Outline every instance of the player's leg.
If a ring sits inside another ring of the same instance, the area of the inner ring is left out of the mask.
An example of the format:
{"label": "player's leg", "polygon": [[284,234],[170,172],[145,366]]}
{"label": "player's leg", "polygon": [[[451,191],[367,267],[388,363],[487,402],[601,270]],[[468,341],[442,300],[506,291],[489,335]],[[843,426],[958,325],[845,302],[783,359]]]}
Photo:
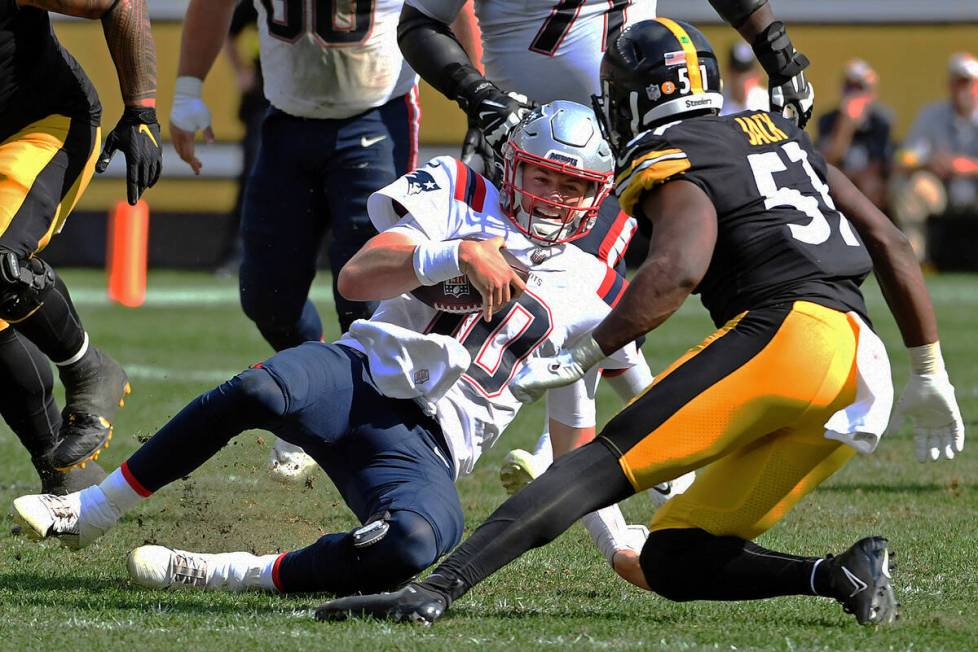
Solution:
{"label": "player's leg", "polygon": [[65,470],[95,457],[111,435],[111,422],[128,388],[127,376],[117,363],[90,343],[64,283],[52,268],[35,254],[43,249],[62,225],[92,177],[99,139],[97,127],[91,126],[88,120],[53,115],[34,123],[0,143],[0,169],[3,179],[0,183],[0,255],[3,261],[0,265],[0,317],[8,321],[57,365],[66,391],[66,401],[60,435],[61,441],[51,455],[52,465]]}
{"label": "player's leg", "polygon": [[328,162],[326,198],[329,204],[332,237],[329,248],[329,258],[333,281],[333,293],[341,332],[345,332],[355,319],[370,319],[377,302],[354,302],[343,297],[337,290],[336,282],[341,268],[377,232],[369,218],[367,210],[367,198],[374,192],[390,184],[407,171],[401,152],[407,146],[411,133],[407,106],[403,98],[396,98],[383,106],[342,121],[338,121],[336,150]]}
{"label": "player's leg", "polygon": [[60,538],[69,548],[86,546],[111,528],[122,515],[166,485],[192,472],[244,430],[260,427],[290,437],[300,446],[314,440],[311,435],[295,435],[291,424],[302,421],[311,406],[329,396],[328,409],[315,410],[317,437],[339,437],[348,427],[348,409],[344,410],[342,400],[346,398],[348,408],[352,399],[350,359],[340,346],[308,343],[304,346],[282,352],[255,368],[249,369],[193,400],[100,484],[62,498],[44,495],[22,496],[14,501],[16,515],[29,526],[36,536]]}
{"label": "player's leg", "polygon": [[139,585],[159,587],[187,584],[204,588],[233,590],[259,588],[286,592],[325,591],[342,594],[358,591],[390,589],[410,579],[457,543],[462,532],[462,514],[448,461],[448,450],[436,426],[413,402],[386,398],[377,393],[361,357],[350,351],[356,370],[351,376],[357,401],[349,403],[342,392],[333,400],[309,406],[291,427],[298,432],[316,432],[321,410],[336,411],[338,403],[349,408],[349,422],[346,436],[321,433],[323,440],[306,442],[363,526],[352,531],[329,534],[306,548],[276,556],[256,556],[243,553],[220,555],[174,551],[156,546],[137,549],[130,557],[129,570]]}
{"label": "player's leg", "polygon": [[388,614],[403,608],[402,602],[410,602],[408,610],[443,608],[474,585],[530,548],[546,544],[582,515],[749,446],[777,431],[795,424],[815,405],[824,410],[838,402],[846,406],[854,397],[855,334],[846,315],[807,303],[797,302],[792,306],[762,309],[742,314],[670,366],[644,395],[614,418],[595,441],[559,459],[547,472],[501,506],[473,535],[454,551],[422,585],[427,602],[419,603],[405,594],[367,606],[375,613]]}
{"label": "player's leg", "polygon": [[53,494],[64,494],[101,481],[105,475],[94,461],[84,469],[78,468],[65,472],[55,470],[51,464],[49,456],[57,441],[61,417],[53,396],[53,377],[48,359],[29,341],[17,334],[15,330],[0,322],[0,414],[30,454],[32,462],[41,480],[41,492]]}
{"label": "player's leg", "polygon": [[322,322],[308,295],[316,270],[316,263],[328,219],[318,163],[321,159],[328,156],[334,145],[332,121],[299,119],[272,108],[265,118],[255,168],[246,186],[241,228],[243,252],[239,281],[242,308],[272,347],[279,351],[322,338]]}

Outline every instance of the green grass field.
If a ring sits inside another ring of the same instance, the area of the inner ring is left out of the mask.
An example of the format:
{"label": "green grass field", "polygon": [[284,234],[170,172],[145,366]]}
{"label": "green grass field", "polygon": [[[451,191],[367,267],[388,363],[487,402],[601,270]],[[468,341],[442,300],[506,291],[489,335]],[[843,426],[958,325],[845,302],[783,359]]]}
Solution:
{"label": "green grass field", "polygon": [[[5,505],[0,533],[0,650],[87,650],[413,649],[910,650],[978,650],[978,455],[973,444],[953,463],[918,465],[908,430],[885,439],[875,456],[857,458],[761,539],[763,545],[814,555],[840,551],[862,535],[885,533],[897,552],[896,586],[903,606],[903,619],[888,629],[862,629],[832,601],[792,598],[750,603],[671,603],[634,589],[616,578],[577,525],[548,548],[533,551],[474,590],[432,629],[375,622],[326,625],[312,621],[309,609],[327,596],[292,597],[147,591],[130,586],[125,571],[126,552],[147,541],[195,550],[269,552],[302,546],[328,531],[351,529],[356,523],[322,474],[306,487],[285,487],[270,480],[264,471],[269,436],[248,431],[190,477],[161,491],[97,544],[79,553],[14,535],[9,505],[14,497],[39,488],[26,454],[6,427],[0,426],[0,502]],[[65,274],[93,339],[128,367],[134,391],[118,419],[111,448],[100,458],[108,470],[117,465],[191,398],[270,353],[252,325],[239,311],[235,282],[200,274],[152,273],[148,305],[133,311],[106,303],[101,273],[71,271]],[[943,346],[967,425],[975,435],[978,411],[978,355],[972,337],[978,309],[978,276],[945,276],[929,278],[941,322]],[[470,530],[505,498],[495,474],[506,449],[532,445],[542,423],[542,408],[534,406],[521,415],[499,444],[459,486]],[[712,330],[703,310],[693,301],[649,339],[646,350],[655,371]],[[898,391],[906,378],[907,366],[897,332],[874,285],[868,291],[871,312],[890,350]],[[629,521],[645,521],[650,516],[647,500],[638,496],[625,505]],[[335,329],[325,280],[318,281],[315,295],[331,329]],[[603,393],[599,417],[606,421],[619,404]]]}

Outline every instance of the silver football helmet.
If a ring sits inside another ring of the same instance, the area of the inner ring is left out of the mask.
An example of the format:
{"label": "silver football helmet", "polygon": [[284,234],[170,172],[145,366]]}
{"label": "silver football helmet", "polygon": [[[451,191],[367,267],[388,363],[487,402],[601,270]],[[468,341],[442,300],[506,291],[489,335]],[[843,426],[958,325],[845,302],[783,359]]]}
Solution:
{"label": "silver football helmet", "polygon": [[[570,101],[558,100],[536,108],[513,129],[503,147],[504,173],[500,198],[503,209],[520,230],[536,242],[549,245],[571,241],[584,235],[593,227],[601,204],[611,189],[613,179],[614,159],[609,146],[603,137],[592,109]],[[583,202],[571,204],[529,193],[524,187],[524,174],[529,166],[536,166],[586,181],[587,188]]]}

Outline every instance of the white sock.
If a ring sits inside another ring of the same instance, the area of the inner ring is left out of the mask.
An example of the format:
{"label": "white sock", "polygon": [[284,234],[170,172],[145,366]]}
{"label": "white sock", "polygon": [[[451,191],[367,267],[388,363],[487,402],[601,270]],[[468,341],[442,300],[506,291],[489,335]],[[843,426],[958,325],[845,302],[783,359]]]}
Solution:
{"label": "white sock", "polygon": [[64,361],[58,362],[54,362],[55,365],[60,367],[72,364],[80,360],[86,354],[89,347],[89,336],[86,331],[84,334],[83,342],[79,350],[71,357]]}
{"label": "white sock", "polygon": [[581,518],[581,522],[587,530],[592,540],[606,560],[611,564],[616,551],[628,547],[623,540],[627,525],[618,505],[613,505],[588,514]]}
{"label": "white sock", "polygon": [[619,375],[602,377],[622,400],[626,403],[646,390],[649,385],[654,381],[654,377],[644,356],[640,356],[639,363]]}
{"label": "white sock", "polygon": [[540,473],[544,472],[553,462],[553,455],[549,431],[544,431],[538,439],[533,454]]}
{"label": "white sock", "polygon": [[273,579],[274,565],[280,554],[271,554],[259,556],[244,552],[234,552],[230,553],[204,554],[207,560],[207,571],[206,584],[209,589],[223,589],[234,592],[256,589],[277,592]]}
{"label": "white sock", "polygon": [[111,473],[100,483],[99,487],[114,509],[118,511],[120,517],[147,497],[137,492],[125,477],[120,466]]}

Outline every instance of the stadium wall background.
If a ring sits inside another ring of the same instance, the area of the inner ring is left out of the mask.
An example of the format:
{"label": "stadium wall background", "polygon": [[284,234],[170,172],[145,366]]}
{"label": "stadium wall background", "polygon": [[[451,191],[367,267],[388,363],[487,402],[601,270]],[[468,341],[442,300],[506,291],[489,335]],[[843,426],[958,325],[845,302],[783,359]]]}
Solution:
{"label": "stadium wall background", "polygon": [[[845,60],[861,56],[879,70],[881,100],[896,111],[897,138],[904,134],[922,105],[946,97],[946,62],[949,54],[963,49],[978,53],[978,2],[955,14],[950,0],[947,16],[964,16],[968,22],[866,22],[873,14],[854,15],[852,24],[797,22],[812,18],[811,14],[792,15],[792,4],[783,0],[777,4],[780,14],[791,21],[792,41],[814,61],[809,74],[817,90],[816,115],[835,107],[839,96],[839,73]],[[242,131],[236,117],[238,98],[231,69],[221,56],[205,84],[204,96],[212,112],[218,144],[202,148],[203,175],[195,178],[170,148],[165,154],[164,178],[146,195],[151,207],[150,266],[207,267],[216,264],[220,242],[235,195],[235,178],[241,162],[236,143]],[[106,176],[95,178],[61,235],[50,246],[46,257],[61,265],[103,265],[105,250],[105,217],[109,207],[125,194],[121,157],[116,157]],[[55,28],[60,39],[85,68],[99,90],[104,107],[103,130],[112,127],[122,110],[115,73],[98,23],[59,19]],[[158,103],[164,138],[168,139],[167,119],[179,52],[181,3],[169,3],[170,9],[153,19],[158,55],[159,92]],[[465,121],[457,106],[422,83],[421,145],[452,151],[464,134]],[[708,24],[703,29],[722,57],[737,36],[724,25]],[[890,11],[885,14],[891,20],[921,20],[913,15]],[[929,2],[929,21],[941,20],[940,8]],[[848,12],[838,5],[855,4],[838,0],[820,5],[837,5],[843,20]],[[660,0],[660,9],[664,14],[676,0]],[[901,0],[880,3],[864,2],[860,4],[895,7]],[[166,0],[156,0],[154,9],[167,8]],[[691,18],[710,19],[706,10]]]}

